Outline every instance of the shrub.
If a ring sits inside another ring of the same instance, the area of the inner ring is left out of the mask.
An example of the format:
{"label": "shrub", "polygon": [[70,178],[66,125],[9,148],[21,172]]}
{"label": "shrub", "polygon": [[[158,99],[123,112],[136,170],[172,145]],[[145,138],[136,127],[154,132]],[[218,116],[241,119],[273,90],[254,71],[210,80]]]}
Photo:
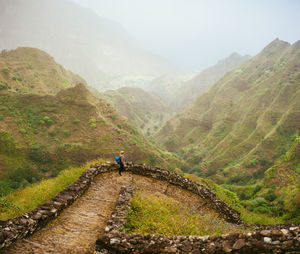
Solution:
{"label": "shrub", "polygon": [[113,119],[117,118],[116,117],[116,114],[112,114],[111,117]]}
{"label": "shrub", "polygon": [[258,162],[259,161],[255,158],[251,159],[249,163],[245,163],[247,164],[245,165],[247,168],[251,168],[256,166]]}
{"label": "shrub", "polygon": [[253,190],[253,195],[254,195],[262,189],[262,185],[260,184],[255,185],[255,188]]}
{"label": "shrub", "polygon": [[71,134],[70,130],[64,130],[64,135],[65,137],[69,137]]}
{"label": "shrub", "polygon": [[1,114],[0,117],[0,121],[4,119],[4,118]]}
{"label": "shrub", "polygon": [[10,75],[9,74],[9,69],[5,68],[3,70],[2,68],[2,73],[6,76]]}
{"label": "shrub", "polygon": [[76,119],[72,122],[75,124],[79,124],[80,123],[80,119]]}
{"label": "shrub", "polygon": [[20,129],[19,132],[22,134],[26,134],[28,132],[24,129]]}
{"label": "shrub", "polygon": [[191,137],[190,136],[189,141],[190,143],[194,143],[195,141],[195,139]]}
{"label": "shrub", "polygon": [[90,127],[95,128],[97,127],[96,123],[90,123]]}
{"label": "shrub", "polygon": [[46,116],[45,117],[44,116],[42,121],[48,125],[51,125],[53,123],[53,119],[49,118],[51,117]]}
{"label": "shrub", "polygon": [[48,132],[49,135],[51,136],[55,136],[58,132],[58,130],[56,129],[53,130]]}
{"label": "shrub", "polygon": [[267,200],[271,202],[275,200],[277,197],[277,195],[275,194],[273,189],[269,189],[267,193],[262,196]]}
{"label": "shrub", "polygon": [[152,153],[149,158],[149,161],[150,165],[155,166],[156,162],[156,158],[154,154]]}

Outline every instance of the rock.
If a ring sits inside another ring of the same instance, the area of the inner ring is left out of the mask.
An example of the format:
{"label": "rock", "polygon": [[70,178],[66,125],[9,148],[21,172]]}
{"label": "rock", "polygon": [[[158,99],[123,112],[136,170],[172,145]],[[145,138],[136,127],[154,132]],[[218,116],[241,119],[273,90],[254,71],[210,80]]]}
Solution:
{"label": "rock", "polygon": [[271,231],[272,235],[277,236],[281,236],[282,234],[283,233],[279,230],[273,230]]}
{"label": "rock", "polygon": [[269,230],[263,230],[259,233],[264,236],[268,236],[268,238],[271,234],[271,231]]}
{"label": "rock", "polygon": [[4,232],[0,232],[0,244],[4,242],[6,238],[6,236]]}
{"label": "rock", "polygon": [[38,220],[43,216],[39,213],[37,213],[33,215],[32,218],[32,219],[37,220]]}
{"label": "rock", "polygon": [[173,246],[167,246],[169,247],[165,247],[163,251],[165,253],[176,253],[177,252],[177,248]]}
{"label": "rock", "polygon": [[272,243],[273,245],[280,244],[280,241],[276,240],[278,241],[273,241]]}
{"label": "rock", "polygon": [[265,237],[263,238],[265,243],[271,243],[272,241],[273,240],[269,237]]}
{"label": "rock", "polygon": [[281,232],[285,235],[286,235],[290,232],[286,229],[281,229]]}
{"label": "rock", "polygon": [[230,243],[227,241],[226,240],[223,244],[223,250],[227,253],[233,252],[232,251],[232,249]]}
{"label": "rock", "polygon": [[245,240],[243,239],[239,239],[234,243],[233,248],[233,249],[238,250],[245,246]]}
{"label": "rock", "polygon": [[115,238],[111,238],[113,239],[110,239],[110,244],[119,243],[120,243],[120,240]]}

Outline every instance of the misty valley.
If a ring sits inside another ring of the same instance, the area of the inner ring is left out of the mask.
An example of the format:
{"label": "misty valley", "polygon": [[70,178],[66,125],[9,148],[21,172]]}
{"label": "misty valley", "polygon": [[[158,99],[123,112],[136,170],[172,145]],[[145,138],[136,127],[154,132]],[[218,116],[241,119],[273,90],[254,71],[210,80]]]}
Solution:
{"label": "misty valley", "polygon": [[[199,71],[173,62],[145,48],[120,23],[99,15],[86,6],[94,1],[48,0],[0,0],[0,249],[5,253],[279,253],[299,253],[300,245],[300,40],[290,43],[277,38],[268,41],[257,54],[239,54],[235,48],[225,57],[208,59],[207,67]],[[125,171],[122,171],[114,157],[125,153]]]}

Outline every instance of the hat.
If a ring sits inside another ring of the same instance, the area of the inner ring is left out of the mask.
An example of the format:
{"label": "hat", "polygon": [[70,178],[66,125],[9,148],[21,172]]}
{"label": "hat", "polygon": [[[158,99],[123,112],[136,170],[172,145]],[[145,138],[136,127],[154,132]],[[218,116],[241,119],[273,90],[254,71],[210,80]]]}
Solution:
{"label": "hat", "polygon": [[124,151],[121,151],[120,154],[124,154]]}

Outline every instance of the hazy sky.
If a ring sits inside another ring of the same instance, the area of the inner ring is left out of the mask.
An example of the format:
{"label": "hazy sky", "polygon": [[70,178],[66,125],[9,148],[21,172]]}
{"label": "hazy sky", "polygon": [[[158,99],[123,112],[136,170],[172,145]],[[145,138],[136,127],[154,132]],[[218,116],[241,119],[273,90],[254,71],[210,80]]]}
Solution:
{"label": "hazy sky", "polygon": [[119,22],[143,47],[156,54],[162,56],[179,65],[199,70],[214,64],[219,60],[234,52],[253,55],[257,54],[263,47],[276,38],[292,43],[300,39],[300,0],[253,0],[249,1],[243,0],[72,0],[84,6],[91,8],[101,16]]}

